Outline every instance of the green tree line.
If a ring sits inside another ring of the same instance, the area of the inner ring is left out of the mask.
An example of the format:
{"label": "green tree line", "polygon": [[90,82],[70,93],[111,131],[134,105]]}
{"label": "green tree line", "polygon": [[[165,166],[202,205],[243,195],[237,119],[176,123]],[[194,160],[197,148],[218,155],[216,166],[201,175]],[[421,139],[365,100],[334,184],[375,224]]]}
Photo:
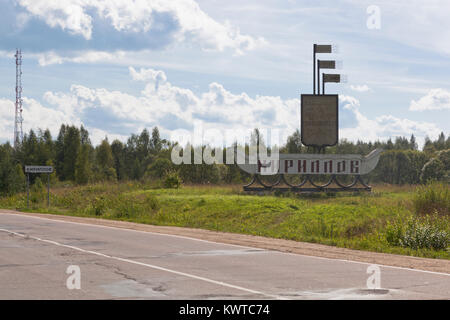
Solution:
{"label": "green tree line", "polygon": [[[88,132],[83,126],[79,127],[64,124],[60,128],[57,138],[53,139],[49,130],[32,130],[24,136],[22,143],[15,149],[8,143],[0,145],[0,195],[11,194],[24,190],[26,179],[24,172],[24,165],[52,165],[56,169],[51,179],[61,181],[70,181],[77,184],[84,184],[103,181],[112,182],[134,180],[150,180],[163,179],[166,175],[176,173],[184,183],[240,183],[248,181],[249,175],[244,172],[235,164],[188,164],[174,165],[171,160],[171,150],[177,143],[160,138],[159,128],[155,127],[149,132],[146,128],[139,134],[132,134],[125,143],[117,140],[111,142],[105,137],[97,147],[92,144]],[[378,166],[369,176],[371,182],[383,182],[393,184],[417,184],[432,180],[449,181],[450,163],[450,138],[441,133],[435,142],[426,138],[423,150],[419,150],[414,135],[409,138],[398,137],[394,140],[370,142],[341,140],[337,146],[326,148],[325,153],[358,154],[365,155],[376,148],[382,148],[386,151],[381,156]],[[310,153],[316,151],[302,145],[298,130],[291,135],[280,149],[281,153]],[[251,139],[264,143],[263,138],[256,128]],[[30,175],[31,184],[38,175]],[[226,147],[222,151],[225,159]],[[206,146],[199,146],[195,148],[206,148]]]}

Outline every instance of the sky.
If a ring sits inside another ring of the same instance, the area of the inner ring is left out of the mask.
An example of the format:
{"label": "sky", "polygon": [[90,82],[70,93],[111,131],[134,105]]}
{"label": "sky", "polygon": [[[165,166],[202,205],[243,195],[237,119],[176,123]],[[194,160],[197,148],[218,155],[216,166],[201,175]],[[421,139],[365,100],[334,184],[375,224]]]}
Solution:
{"label": "sky", "polygon": [[450,2],[445,0],[369,0],[169,0],[0,0],[0,143],[13,140],[14,127],[15,77],[15,49],[21,48],[23,56],[22,74],[24,131],[48,128],[56,139],[61,123],[83,125],[89,130],[92,142],[96,145],[107,136],[110,141],[117,139],[124,141],[133,133],[158,126],[163,137],[169,138],[178,132],[192,132],[197,125],[221,131],[258,128],[279,129],[287,136],[299,128],[300,95],[312,93],[312,48],[314,43],[338,45],[338,53],[317,55],[319,59],[340,61],[343,69],[330,72],[346,74],[347,83],[327,84],[327,93],[339,95],[339,139],[371,141],[415,135],[419,144],[423,144],[425,137],[436,139],[440,132],[450,133]]}

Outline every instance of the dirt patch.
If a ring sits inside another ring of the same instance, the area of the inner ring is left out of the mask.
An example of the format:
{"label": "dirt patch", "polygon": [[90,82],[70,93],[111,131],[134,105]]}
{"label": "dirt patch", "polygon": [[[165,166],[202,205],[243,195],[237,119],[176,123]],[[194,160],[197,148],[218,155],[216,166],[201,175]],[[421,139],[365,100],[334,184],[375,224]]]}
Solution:
{"label": "dirt patch", "polygon": [[414,269],[446,273],[450,274],[450,261],[442,259],[433,259],[413,257],[398,255],[363,251],[327,246],[327,245],[299,242],[290,240],[269,238],[265,237],[221,232],[198,229],[175,227],[147,225],[130,222],[118,221],[102,219],[67,216],[48,214],[26,213],[9,210],[0,210],[0,213],[6,213],[40,217],[55,220],[75,222],[96,225],[166,234],[182,236],[221,243],[232,244],[277,251],[325,258],[346,260]]}

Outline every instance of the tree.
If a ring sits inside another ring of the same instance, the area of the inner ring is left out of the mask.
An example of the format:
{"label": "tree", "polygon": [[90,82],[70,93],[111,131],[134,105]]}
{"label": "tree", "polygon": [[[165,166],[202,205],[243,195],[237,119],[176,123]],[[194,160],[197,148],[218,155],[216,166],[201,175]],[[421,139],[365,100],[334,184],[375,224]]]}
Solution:
{"label": "tree", "polygon": [[173,171],[174,167],[173,163],[169,160],[164,158],[158,158],[150,165],[149,166],[146,172],[146,175],[160,179],[166,175],[169,171]]}
{"label": "tree", "polygon": [[144,129],[139,136],[136,147],[137,155],[139,159],[141,161],[147,158],[150,153],[150,148],[151,146],[150,141],[150,137],[149,133],[147,129]]}
{"label": "tree", "polygon": [[67,126],[65,132],[64,138],[63,153],[63,178],[66,180],[70,180],[75,181],[75,165],[78,154],[81,144],[80,134],[80,130],[74,126]]}
{"label": "tree", "polygon": [[436,142],[435,143],[436,150],[444,150],[445,148],[446,141],[445,140],[445,134],[442,132],[441,132]]}
{"label": "tree", "polygon": [[[26,179],[23,170],[23,165],[50,165],[55,167],[56,173],[52,174],[52,179],[72,180],[79,184],[84,184],[93,181],[112,181],[130,179],[138,180],[147,177],[164,179],[164,173],[177,171],[182,180],[188,183],[239,183],[247,180],[251,176],[243,171],[235,164],[183,164],[175,167],[171,161],[171,150],[177,143],[161,139],[158,127],[153,128],[150,135],[148,130],[144,129],[140,134],[132,134],[125,143],[115,139],[111,145],[106,137],[95,149],[91,143],[88,132],[83,126],[78,127],[62,124],[57,137],[54,141],[49,130],[34,129],[25,134],[22,144],[17,148],[12,148],[8,142],[0,146],[0,196],[23,191]],[[413,133],[409,139],[404,137],[396,137],[394,144],[391,139],[384,141],[365,142],[361,140],[354,142],[343,139],[335,146],[326,149],[326,153],[355,154],[365,155],[377,147],[388,150],[381,155],[378,165],[369,175],[371,182],[385,182],[395,184],[413,184],[434,180],[450,181],[450,139],[443,132],[433,141],[426,137],[423,151],[417,150],[416,138]],[[287,153],[316,152],[301,145],[301,132],[297,129],[287,139],[281,151]],[[251,134],[251,142],[262,147],[266,147],[260,131],[256,128]],[[226,158],[227,147],[218,151]],[[203,152],[206,146],[196,146],[197,151]],[[38,175],[31,175],[31,184]],[[193,160],[194,150],[189,148]],[[237,143],[227,148],[234,149]],[[248,151],[249,145],[242,146]]]}
{"label": "tree", "polygon": [[397,137],[395,141],[394,148],[398,150],[406,150],[410,149],[410,142],[404,137]]}
{"label": "tree", "polygon": [[163,146],[163,141],[161,140],[158,127],[155,126],[152,131],[152,135],[150,143],[150,149],[152,154],[158,154],[161,150]]}
{"label": "tree", "polygon": [[119,180],[123,180],[127,178],[126,162],[125,149],[125,145],[120,141],[116,139],[112,142],[111,147],[112,154],[114,161],[114,167],[116,171],[118,181]]}
{"label": "tree", "polygon": [[89,182],[91,174],[91,171],[89,159],[89,146],[85,144],[81,146],[80,150],[77,156],[75,167],[75,182],[78,184],[85,184]]}
{"label": "tree", "polygon": [[80,140],[81,144],[91,145],[91,141],[90,140],[88,131],[81,125],[80,130]]}
{"label": "tree", "polygon": [[25,165],[39,165],[39,144],[38,139],[34,131],[35,130],[30,129],[29,134],[25,134],[20,148],[21,162]]}
{"label": "tree", "polygon": [[[56,172],[54,169],[53,171],[50,175],[49,177],[52,184],[56,183],[58,179],[57,178]],[[50,166],[54,168],[55,168],[54,162],[50,159],[48,160],[47,160],[45,164],[46,166]]]}
{"label": "tree", "polygon": [[14,160],[14,150],[9,143],[3,144],[5,145],[0,145],[0,196],[13,194],[24,190],[26,180],[21,164]]}
{"label": "tree", "polygon": [[297,129],[292,135],[288,137],[287,142],[285,147],[285,151],[288,153],[301,153],[302,151],[301,135],[299,130]]}
{"label": "tree", "polygon": [[442,177],[445,176],[445,168],[443,163],[437,158],[433,158],[425,164],[422,170],[421,176],[421,180],[423,183],[427,183],[430,181],[437,180],[441,180]]}
{"label": "tree", "polygon": [[438,152],[435,157],[429,160],[423,167],[421,174],[421,179],[424,184],[431,180],[436,180],[441,181],[450,182],[450,149],[447,150],[443,150]]}
{"label": "tree", "polygon": [[117,179],[116,171],[114,168],[114,160],[111,148],[107,138],[105,138],[97,148],[96,151],[96,163],[98,167],[99,179],[102,180],[106,180],[113,181]]}
{"label": "tree", "polygon": [[411,149],[413,150],[417,150],[418,148],[418,147],[415,136],[413,135],[415,134],[412,134],[410,140],[409,144]]}
{"label": "tree", "polygon": [[12,178],[12,180],[11,187],[9,188],[11,193],[14,193],[22,191],[25,189],[26,178],[21,165],[17,163],[14,168],[14,174]]}
{"label": "tree", "polygon": [[113,167],[114,163],[114,161],[111,148],[107,138],[105,138],[97,148],[96,153],[96,157],[97,163],[99,166],[104,168]]}
{"label": "tree", "polygon": [[411,166],[410,158],[407,155],[405,151],[401,150],[402,151],[398,150],[400,151],[395,152],[394,174],[395,174],[393,182],[395,184],[399,184],[401,185],[409,182],[409,178],[410,174]]}
{"label": "tree", "polygon": [[394,143],[393,145],[392,141],[390,137],[386,144],[386,150],[390,150],[394,149]]}

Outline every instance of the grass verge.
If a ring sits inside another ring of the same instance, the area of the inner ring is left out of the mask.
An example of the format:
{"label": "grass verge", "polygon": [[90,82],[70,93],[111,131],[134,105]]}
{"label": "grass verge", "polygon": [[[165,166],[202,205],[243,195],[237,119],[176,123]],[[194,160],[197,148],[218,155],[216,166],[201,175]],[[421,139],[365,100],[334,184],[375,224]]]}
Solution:
{"label": "grass verge", "polygon": [[[414,229],[423,233],[442,232],[450,235],[450,226],[447,215],[434,220],[431,229],[427,228],[426,221],[418,220],[415,214],[415,202],[416,193],[414,187],[376,186],[372,194],[348,194],[304,196],[291,195],[283,196],[267,195],[263,196],[243,194],[240,186],[187,186],[177,189],[165,189],[133,183],[99,184],[84,186],[63,186],[52,189],[51,208],[46,208],[46,193],[34,192],[31,196],[31,209],[27,211],[121,220],[149,224],[186,227],[247,234],[317,243],[354,249],[435,258],[450,259],[450,253],[445,244],[440,246],[422,246],[420,241],[413,245],[405,245],[406,241],[403,236],[408,230],[409,240],[413,244]],[[19,194],[10,197],[0,198],[0,207],[26,211],[26,194]],[[418,221],[414,224],[410,221]]]}

